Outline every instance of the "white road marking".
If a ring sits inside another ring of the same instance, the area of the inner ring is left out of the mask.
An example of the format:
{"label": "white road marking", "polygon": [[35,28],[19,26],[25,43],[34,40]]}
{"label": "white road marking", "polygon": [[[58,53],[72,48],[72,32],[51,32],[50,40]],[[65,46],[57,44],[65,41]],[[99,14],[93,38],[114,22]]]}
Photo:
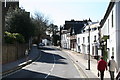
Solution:
{"label": "white road marking", "polygon": [[55,66],[55,57],[53,53],[54,63],[51,69],[50,70],[50,71],[45,78],[45,79],[48,78],[48,77],[51,73],[53,70]]}
{"label": "white road marking", "polygon": [[20,71],[22,69],[18,69],[20,70],[17,70],[13,72],[3,76],[1,77],[4,78],[10,75],[15,74],[15,73]]}
{"label": "white road marking", "polygon": [[[10,75],[15,74],[15,73],[20,71],[26,67],[27,66],[29,65],[27,65],[23,67],[22,68],[10,73],[3,76],[1,77],[4,78]],[[41,54],[39,53],[40,54],[39,57],[34,61],[36,61],[41,58]]]}

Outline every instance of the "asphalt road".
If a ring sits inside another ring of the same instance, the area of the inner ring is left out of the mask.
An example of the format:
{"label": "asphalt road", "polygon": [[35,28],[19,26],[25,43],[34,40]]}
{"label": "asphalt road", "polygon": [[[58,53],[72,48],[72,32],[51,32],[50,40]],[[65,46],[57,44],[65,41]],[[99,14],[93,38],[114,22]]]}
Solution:
{"label": "asphalt road", "polygon": [[64,78],[62,79],[66,78],[64,79],[76,78],[80,78],[80,74],[76,67],[72,62],[68,55],[65,53],[61,51],[51,47],[45,47],[47,48],[40,49],[40,51],[41,57],[37,60],[26,66],[20,70],[15,73],[8,76],[5,78],[41,78],[45,79],[50,78]]}

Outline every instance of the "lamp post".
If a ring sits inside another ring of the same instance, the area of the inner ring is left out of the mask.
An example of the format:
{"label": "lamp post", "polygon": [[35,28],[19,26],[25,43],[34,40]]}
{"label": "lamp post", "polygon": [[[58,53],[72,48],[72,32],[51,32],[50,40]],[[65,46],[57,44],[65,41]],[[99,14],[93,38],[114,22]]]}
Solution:
{"label": "lamp post", "polygon": [[85,70],[90,70],[90,24],[92,23],[88,22],[89,30],[88,28],[89,33],[89,37],[88,42],[89,42],[88,47],[88,69]]}

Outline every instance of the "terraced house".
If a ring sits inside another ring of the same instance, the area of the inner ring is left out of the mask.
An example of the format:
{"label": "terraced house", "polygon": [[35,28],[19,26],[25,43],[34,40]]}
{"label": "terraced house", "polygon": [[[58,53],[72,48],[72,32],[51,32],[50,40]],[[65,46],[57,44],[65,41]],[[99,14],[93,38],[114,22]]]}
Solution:
{"label": "terraced house", "polygon": [[115,56],[115,59],[117,62],[120,69],[120,1],[118,0],[117,2],[117,0],[113,2],[112,1],[112,0],[110,1],[112,2],[110,2],[106,12],[103,18],[100,23],[101,30],[100,28],[101,34],[101,41],[104,46],[103,51],[105,52],[101,55],[105,56],[109,61],[110,57],[111,56]]}
{"label": "terraced house", "polygon": [[61,40],[62,48],[70,49],[76,51],[76,47],[77,43],[76,45],[77,41],[77,34],[80,34],[82,29],[87,22],[85,21],[78,21],[73,20],[69,21],[65,21],[65,24],[62,30]]}
{"label": "terraced house", "polygon": [[87,56],[89,53],[89,47],[90,49],[90,55],[94,57],[95,58],[99,55],[98,52],[99,38],[99,22],[93,22],[89,21],[88,23],[90,24],[85,25],[83,29],[82,28],[82,33],[78,34],[77,35],[77,44],[76,49],[77,47],[77,52],[83,53],[85,56],[86,59],[87,57]]}
{"label": "terraced house", "polygon": [[[120,69],[120,1],[115,0],[113,1],[111,0],[111,3],[110,1],[107,9],[103,18],[100,22],[93,22],[88,20],[86,25],[85,23],[84,26],[81,28],[76,29],[79,31],[80,30],[82,31],[78,33],[74,35],[73,36],[74,32],[74,27],[71,31],[71,33],[66,33],[70,30],[63,30],[62,38],[61,42],[64,49],[65,48],[70,49],[81,53],[84,54],[87,59],[87,55],[89,52],[89,48],[90,48],[90,55],[94,58],[98,59],[98,57],[103,56],[106,61],[108,61],[109,60],[111,56],[113,56],[115,57],[115,61],[116,61]],[[73,44],[73,42],[70,40],[72,39],[74,39],[74,44],[73,47],[69,45]],[[89,43],[90,43],[90,47],[89,47]]]}

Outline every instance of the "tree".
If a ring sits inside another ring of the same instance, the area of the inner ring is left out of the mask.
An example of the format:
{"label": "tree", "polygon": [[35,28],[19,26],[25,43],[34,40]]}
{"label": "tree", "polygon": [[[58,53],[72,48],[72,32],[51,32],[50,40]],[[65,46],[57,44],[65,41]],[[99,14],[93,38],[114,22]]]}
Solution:
{"label": "tree", "polygon": [[58,37],[61,37],[57,34],[58,32],[58,26],[53,24],[50,24],[49,27],[49,33],[52,33],[52,41],[53,45],[57,46],[58,45],[58,41],[60,38]]}
{"label": "tree", "polygon": [[45,18],[43,14],[38,12],[36,12],[34,18],[32,18],[32,22],[34,23],[35,27],[35,36],[37,36],[37,43],[41,42],[42,39],[46,37],[46,31],[49,26],[49,20]]}
{"label": "tree", "polygon": [[26,10],[20,9],[22,8],[17,8],[13,9],[10,7],[5,18],[6,25],[5,26],[5,30],[11,33],[18,33],[22,34],[25,38],[26,43],[28,41],[30,37],[34,35],[33,32],[34,34],[34,25],[32,24],[29,14],[31,13],[24,11]]}

